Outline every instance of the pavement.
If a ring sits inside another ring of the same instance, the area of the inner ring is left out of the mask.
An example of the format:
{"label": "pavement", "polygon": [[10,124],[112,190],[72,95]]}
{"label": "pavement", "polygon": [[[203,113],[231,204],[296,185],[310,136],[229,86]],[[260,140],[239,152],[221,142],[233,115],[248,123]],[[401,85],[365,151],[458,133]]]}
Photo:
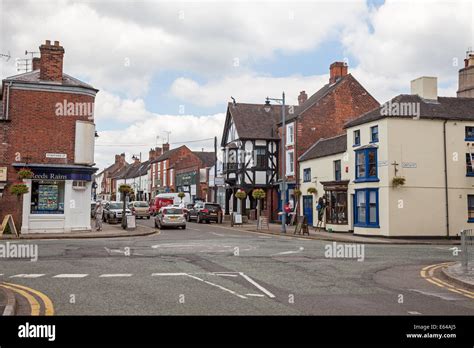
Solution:
{"label": "pavement", "polygon": [[[455,284],[447,285],[438,281],[440,269],[448,263],[458,262],[461,256],[454,256],[451,245],[359,244],[360,255],[329,253],[334,243],[323,240],[258,233],[225,225],[188,223],[187,230],[165,229],[149,235],[114,238],[24,240],[12,240],[8,242],[38,246],[38,261],[16,258],[0,259],[0,283],[14,288],[24,308],[28,303],[17,291],[30,295],[30,310],[36,314],[75,315],[474,315],[474,293]],[[153,220],[137,220],[137,227],[153,229]]]}
{"label": "pavement", "polygon": [[458,285],[469,290],[474,291],[474,267],[473,263],[469,263],[466,271],[463,267],[460,262],[455,262],[457,263],[452,264],[447,267],[443,268],[441,276],[447,281]]}
{"label": "pavement", "polygon": [[[460,245],[460,239],[430,238],[412,238],[408,239],[398,238],[376,237],[368,236],[357,236],[352,233],[342,232],[329,232],[311,227],[309,229],[309,235],[294,234],[295,226],[287,226],[287,230],[286,235],[301,238],[330,241],[353,243],[374,244],[397,244],[414,245],[418,244],[423,245]],[[233,227],[239,228],[245,231],[249,231],[268,234],[279,235],[281,234],[281,224],[270,223],[268,229],[257,230],[257,226],[251,223]]]}
{"label": "pavement", "polygon": [[19,238],[14,235],[0,235],[0,240],[3,239],[72,239],[95,238],[107,238],[130,237],[146,236],[158,232],[154,228],[143,225],[139,225],[134,229],[130,229],[124,230],[120,224],[110,224],[104,223],[102,231],[96,231],[93,229],[90,231],[76,231],[69,233],[38,233],[20,234]]}

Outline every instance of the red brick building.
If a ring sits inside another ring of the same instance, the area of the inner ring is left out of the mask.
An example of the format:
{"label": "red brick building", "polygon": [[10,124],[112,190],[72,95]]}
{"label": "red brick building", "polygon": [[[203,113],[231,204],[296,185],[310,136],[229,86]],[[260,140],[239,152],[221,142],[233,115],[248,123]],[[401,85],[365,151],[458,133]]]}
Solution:
{"label": "red brick building", "polygon": [[209,188],[208,187],[208,170],[214,165],[215,159],[215,153],[213,152],[196,151],[188,153],[177,161],[174,166],[176,192],[181,192],[188,193],[192,201],[198,199],[208,201]]}
{"label": "red brick building", "polygon": [[[300,92],[298,99],[298,106],[294,107],[286,118],[284,167],[281,162],[279,166],[280,176],[285,175],[287,182],[287,200],[297,201],[294,196],[294,191],[300,185],[298,158],[312,145],[321,138],[329,138],[341,134],[345,123],[368,111],[372,110],[380,105],[376,99],[348,72],[348,66],[342,62],[335,62],[330,65],[330,77],[329,82],[309,98],[305,91]],[[278,128],[278,133],[281,139],[282,127],[279,121]],[[281,202],[279,192],[277,198]]]}
{"label": "red brick building", "polygon": [[[63,73],[64,48],[56,40],[53,45],[48,40],[39,49],[42,57],[33,59],[33,71],[7,78],[2,81],[0,109],[0,168],[6,168],[6,176],[0,177],[0,188],[3,194],[0,200],[0,217],[11,214],[23,233],[36,232],[59,232],[90,229],[91,175],[97,170],[92,167],[94,163],[94,151],[95,129],[93,118],[94,100],[98,90],[89,85]],[[34,174],[33,178],[24,181],[30,191],[19,198],[10,194],[9,188],[18,181],[18,171],[22,168],[29,168]]]}

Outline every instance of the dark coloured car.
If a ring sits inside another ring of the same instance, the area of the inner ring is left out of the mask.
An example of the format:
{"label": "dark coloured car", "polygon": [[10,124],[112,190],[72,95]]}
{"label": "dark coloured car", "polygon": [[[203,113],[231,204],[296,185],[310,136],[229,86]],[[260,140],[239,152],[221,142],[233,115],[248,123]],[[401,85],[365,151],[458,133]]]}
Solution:
{"label": "dark coloured car", "polygon": [[216,203],[200,202],[197,202],[192,209],[190,209],[187,215],[187,220],[190,221],[194,220],[198,223],[204,222],[209,223],[213,221],[220,223],[222,222],[222,210],[220,205]]}

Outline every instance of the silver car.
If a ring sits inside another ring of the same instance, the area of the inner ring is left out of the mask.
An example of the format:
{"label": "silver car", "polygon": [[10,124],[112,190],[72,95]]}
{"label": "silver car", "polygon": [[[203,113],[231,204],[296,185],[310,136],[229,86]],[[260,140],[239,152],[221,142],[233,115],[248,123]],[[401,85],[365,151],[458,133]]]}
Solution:
{"label": "silver car", "polygon": [[155,227],[161,229],[165,227],[180,227],[185,230],[186,226],[186,221],[183,209],[181,208],[170,206],[160,208],[158,213],[155,217]]}
{"label": "silver car", "polygon": [[[103,216],[103,221],[109,223],[120,223],[122,219],[123,209],[123,202],[109,202],[105,204]],[[132,215],[131,211],[127,207],[126,212],[126,216],[130,216]]]}

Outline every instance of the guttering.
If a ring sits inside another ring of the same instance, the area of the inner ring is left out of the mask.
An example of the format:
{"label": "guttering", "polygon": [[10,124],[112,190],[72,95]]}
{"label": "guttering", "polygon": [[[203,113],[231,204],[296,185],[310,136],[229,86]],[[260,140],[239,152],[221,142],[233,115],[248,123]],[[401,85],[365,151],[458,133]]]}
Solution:
{"label": "guttering", "polygon": [[447,154],[446,133],[446,125],[448,120],[443,121],[443,137],[444,159],[444,165],[445,197],[446,221],[446,237],[448,238],[450,237],[449,228],[450,230],[449,219],[449,202],[448,187],[448,183],[447,162]]}
{"label": "guttering", "polygon": [[8,120],[9,112],[9,100],[10,88],[12,84],[11,80],[9,83],[8,81],[7,87],[6,104],[5,120]]}

